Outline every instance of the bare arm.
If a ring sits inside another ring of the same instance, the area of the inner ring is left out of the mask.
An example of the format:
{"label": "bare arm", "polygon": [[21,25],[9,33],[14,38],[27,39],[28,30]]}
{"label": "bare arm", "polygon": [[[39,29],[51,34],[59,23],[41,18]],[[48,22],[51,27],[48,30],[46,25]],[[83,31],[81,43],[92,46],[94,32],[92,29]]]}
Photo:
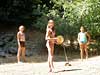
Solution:
{"label": "bare arm", "polygon": [[46,33],[45,40],[49,40],[50,39],[49,34],[49,30],[47,30]]}
{"label": "bare arm", "polygon": [[20,44],[20,36],[18,31],[17,36],[17,40],[19,46]]}
{"label": "bare arm", "polygon": [[88,38],[88,42],[90,42],[91,38],[89,33],[86,33],[86,34]]}
{"label": "bare arm", "polygon": [[48,29],[46,33],[45,40],[56,40],[56,38],[50,38],[50,34],[49,36],[50,30]]}
{"label": "bare arm", "polygon": [[78,38],[77,39],[80,44],[80,35],[78,33]]}

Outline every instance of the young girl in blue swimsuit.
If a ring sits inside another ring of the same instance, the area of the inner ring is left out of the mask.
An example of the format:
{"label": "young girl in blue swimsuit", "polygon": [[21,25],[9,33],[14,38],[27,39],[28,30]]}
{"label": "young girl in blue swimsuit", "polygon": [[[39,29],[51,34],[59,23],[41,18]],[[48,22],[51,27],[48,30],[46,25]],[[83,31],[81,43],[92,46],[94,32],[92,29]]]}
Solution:
{"label": "young girl in blue swimsuit", "polygon": [[83,62],[84,53],[84,51],[86,55],[86,59],[88,59],[88,52],[87,47],[90,41],[90,35],[86,32],[85,31],[84,27],[82,25],[80,28],[80,32],[78,34],[78,40],[80,47],[80,53],[81,59]]}

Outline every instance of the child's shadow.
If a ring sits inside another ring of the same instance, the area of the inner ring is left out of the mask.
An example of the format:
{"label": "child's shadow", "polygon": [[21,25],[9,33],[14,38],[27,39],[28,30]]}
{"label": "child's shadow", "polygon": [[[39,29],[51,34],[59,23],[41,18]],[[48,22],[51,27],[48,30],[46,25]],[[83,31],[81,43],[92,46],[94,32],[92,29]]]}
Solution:
{"label": "child's shadow", "polygon": [[55,73],[63,72],[70,71],[74,71],[83,70],[81,69],[71,69],[69,70],[62,70],[54,72]]}

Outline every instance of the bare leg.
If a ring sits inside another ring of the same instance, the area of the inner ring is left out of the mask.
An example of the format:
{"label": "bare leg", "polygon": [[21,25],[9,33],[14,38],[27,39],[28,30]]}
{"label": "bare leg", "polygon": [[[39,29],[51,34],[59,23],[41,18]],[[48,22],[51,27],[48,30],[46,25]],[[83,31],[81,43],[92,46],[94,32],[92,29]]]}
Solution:
{"label": "bare leg", "polygon": [[83,61],[84,54],[84,50],[83,45],[80,45],[80,52],[81,60]]}
{"label": "bare leg", "polygon": [[50,60],[50,56],[48,60],[49,66],[50,70],[51,69]]}
{"label": "bare leg", "polygon": [[50,59],[51,60],[50,56],[49,55],[48,60],[49,68],[49,72],[52,72],[51,63]]}
{"label": "bare leg", "polygon": [[21,52],[21,48],[19,46],[17,56],[17,61],[20,62],[20,58]]}
{"label": "bare leg", "polygon": [[53,63],[53,57],[51,53],[51,50],[49,53],[49,62],[48,60],[49,64],[49,66],[51,73],[53,68],[54,68]]}
{"label": "bare leg", "polygon": [[24,46],[22,49],[22,57],[24,61],[25,63],[26,61],[26,59],[25,54],[26,50]]}
{"label": "bare leg", "polygon": [[80,54],[81,58],[82,62],[83,61],[84,53],[83,55],[84,52],[82,48]]}
{"label": "bare leg", "polygon": [[49,72],[51,72],[52,71],[51,66],[50,59],[51,61],[50,54],[50,47],[46,47],[48,48],[48,58],[49,70],[50,68]]}
{"label": "bare leg", "polygon": [[54,69],[53,60],[54,56],[53,58],[54,52],[54,45],[51,50],[51,68]]}
{"label": "bare leg", "polygon": [[50,56],[50,64],[52,69],[54,69],[53,60],[53,56]]}
{"label": "bare leg", "polygon": [[48,60],[50,71],[51,73],[54,68],[53,61],[53,49],[50,47],[48,47]]}
{"label": "bare leg", "polygon": [[87,45],[85,45],[85,49],[86,59],[88,59],[88,54]]}
{"label": "bare leg", "polygon": [[50,55],[48,53],[48,60],[49,68],[51,68],[50,61]]}

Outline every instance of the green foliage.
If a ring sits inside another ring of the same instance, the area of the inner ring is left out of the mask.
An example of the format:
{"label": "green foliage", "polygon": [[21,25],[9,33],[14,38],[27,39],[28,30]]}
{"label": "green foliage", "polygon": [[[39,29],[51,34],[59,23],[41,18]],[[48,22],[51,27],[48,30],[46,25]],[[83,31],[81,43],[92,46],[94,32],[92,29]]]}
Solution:
{"label": "green foliage", "polygon": [[37,19],[36,23],[33,24],[35,27],[42,31],[43,29],[43,32],[46,28],[47,22],[48,22],[48,18],[45,16],[41,16],[41,17]]}
{"label": "green foliage", "polygon": [[[47,24],[49,19],[53,19],[55,23],[56,36],[57,35],[62,35],[66,38],[64,39],[75,40],[77,39],[77,34],[78,34],[80,30],[79,30],[81,25],[85,26],[87,30],[88,30],[91,35],[92,39],[94,39],[98,41],[96,45],[92,45],[89,47],[94,48],[96,48],[100,46],[100,1],[98,0],[0,0],[0,23],[6,23],[8,27],[10,23],[9,22],[14,26],[16,23],[16,25],[23,24],[27,26],[32,27],[29,25],[31,25],[35,28],[36,28],[41,31],[46,31]],[[12,24],[13,21],[14,24]]]}
{"label": "green foliage", "polygon": [[18,23],[24,23],[26,25],[33,25],[34,27],[44,31],[46,30],[46,27],[49,19],[53,19],[55,22],[55,27],[57,34],[58,35],[62,35],[72,37],[77,37],[77,34],[79,31],[80,26],[82,25],[86,27],[94,39],[98,37],[96,36],[100,36],[100,12],[99,7],[100,9],[100,4],[99,0],[0,0],[0,21],[4,21],[4,22],[8,21]]}
{"label": "green foliage", "polygon": [[[49,19],[53,19],[55,22],[55,26],[57,34],[58,35],[60,34],[66,36],[66,35],[72,37],[77,37],[77,33],[79,32],[79,29],[81,25],[85,26],[90,33],[93,38],[94,38],[95,40],[96,36],[100,36],[100,12],[99,7],[100,9],[100,4],[99,0],[83,0],[85,1],[79,0],[73,0],[75,1],[69,0],[52,0],[49,2],[53,3],[52,9],[51,7],[49,10],[49,7],[45,6],[43,9],[42,12],[42,13],[44,17],[39,17],[39,20],[37,20],[38,26],[40,22],[40,26],[38,27],[42,27],[40,29],[46,30],[43,28],[47,27],[41,24],[43,24],[48,25],[46,24],[47,22],[47,18]],[[46,17],[46,21],[40,21],[40,19],[45,20]],[[43,11],[43,10],[47,10],[45,11]],[[36,24],[35,26],[37,27]]]}
{"label": "green foliage", "polygon": [[32,23],[33,15],[37,15],[38,14],[32,13],[33,9],[36,13],[35,9],[36,10],[37,10],[36,7],[37,9],[37,4],[41,3],[41,1],[39,0],[0,0],[0,21],[7,22],[15,22],[15,24],[21,23],[26,25],[27,24],[31,24]]}

